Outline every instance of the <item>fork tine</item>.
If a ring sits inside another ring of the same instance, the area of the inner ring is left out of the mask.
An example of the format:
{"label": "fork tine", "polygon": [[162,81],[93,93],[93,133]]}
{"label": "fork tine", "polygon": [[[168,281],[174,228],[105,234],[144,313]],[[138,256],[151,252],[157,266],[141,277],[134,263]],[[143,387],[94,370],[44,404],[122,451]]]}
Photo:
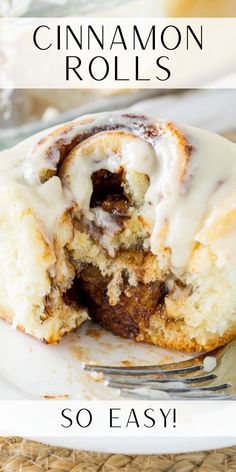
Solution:
{"label": "fork tine", "polygon": [[134,366],[130,367],[112,366],[92,365],[86,364],[83,366],[84,370],[89,371],[100,372],[104,374],[128,375],[130,376],[139,375],[162,374],[168,375],[169,374],[185,374],[199,370],[203,370],[203,362],[205,355],[200,356],[200,357],[177,363],[166,364],[162,365],[148,366]]}
{"label": "fork tine", "polygon": [[168,392],[161,392],[157,390],[145,391],[142,389],[131,390],[129,389],[120,389],[123,395],[134,398],[140,399],[140,396],[144,400],[151,400],[170,399],[174,401],[180,400],[182,401],[187,399],[190,400],[236,400],[236,394],[229,394],[222,392],[218,394],[218,391],[214,392],[203,392],[199,395],[198,393],[194,392],[181,392],[175,395],[171,394],[171,398]]}
{"label": "fork tine", "polygon": [[[157,382],[156,384],[150,384],[148,383],[141,385],[141,388],[150,388],[150,390],[159,391],[159,392],[176,393],[205,392],[211,392],[215,391],[224,390],[231,387],[231,384],[228,383],[211,385],[197,387],[193,386],[193,387],[182,385],[176,386],[170,387],[172,386],[164,386]],[[132,391],[133,389],[140,388],[140,384],[136,382],[131,383],[127,385],[127,382],[115,381],[107,381],[109,386],[113,388],[128,389]],[[180,381],[179,384],[183,384]]]}
{"label": "fork tine", "polygon": [[[109,384],[114,381],[121,384],[125,383],[129,385],[148,385],[152,386],[156,383],[173,383],[180,382],[180,377],[158,377],[152,378],[142,377],[136,376],[129,377],[125,376],[122,378],[121,376],[117,377],[112,375],[106,377],[105,380]],[[200,383],[209,381],[214,380],[217,376],[214,374],[210,373],[205,375],[199,375],[195,377],[181,377],[181,382],[186,384],[191,383]]]}

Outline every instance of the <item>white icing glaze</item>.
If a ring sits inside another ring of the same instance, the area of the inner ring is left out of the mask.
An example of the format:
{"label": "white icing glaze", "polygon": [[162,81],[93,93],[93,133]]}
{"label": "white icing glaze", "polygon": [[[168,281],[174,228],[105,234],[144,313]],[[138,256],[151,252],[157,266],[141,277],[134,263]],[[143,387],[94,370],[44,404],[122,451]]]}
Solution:
{"label": "white icing glaze", "polygon": [[[236,145],[218,135],[202,130],[183,126],[179,132],[172,125],[152,118],[136,118],[118,113],[103,113],[83,118],[82,123],[78,120],[30,139],[8,151],[1,153],[0,166],[0,192],[10,185],[21,183],[30,193],[29,203],[44,225],[46,233],[51,237],[56,220],[65,210],[76,203],[84,214],[95,220],[99,227],[103,227],[106,233],[110,228],[112,232],[117,231],[108,216],[97,210],[92,213],[89,207],[92,190],[91,174],[102,168],[114,173],[122,166],[126,172],[137,172],[146,174],[150,181],[144,204],[139,212],[148,220],[151,228],[151,251],[156,254],[161,247],[170,247],[173,267],[178,271],[187,264],[194,242],[200,242],[204,245],[209,245],[215,253],[220,263],[229,259],[236,264],[235,244],[236,240]],[[74,146],[66,158],[59,172],[59,177],[52,177],[45,183],[40,183],[39,174],[44,168],[56,171],[60,153],[60,146],[69,144],[77,135],[84,132],[87,139]],[[146,133],[142,125],[142,119],[146,125],[154,124],[159,133]],[[187,144],[192,145],[192,152],[187,148]],[[46,139],[37,144],[42,137]]]}
{"label": "white icing glaze", "polygon": [[21,187],[21,194],[24,199],[24,204],[26,208],[31,208],[39,220],[42,224],[42,230],[46,239],[51,243],[56,221],[68,208],[72,207],[73,203],[71,197],[67,189],[63,189],[60,179],[56,176],[52,178],[43,184],[31,185],[26,181],[24,174],[24,169],[26,156],[33,142],[37,141],[40,134],[29,139],[9,150],[0,153],[0,199],[1,197],[1,192],[5,192],[10,188]]}

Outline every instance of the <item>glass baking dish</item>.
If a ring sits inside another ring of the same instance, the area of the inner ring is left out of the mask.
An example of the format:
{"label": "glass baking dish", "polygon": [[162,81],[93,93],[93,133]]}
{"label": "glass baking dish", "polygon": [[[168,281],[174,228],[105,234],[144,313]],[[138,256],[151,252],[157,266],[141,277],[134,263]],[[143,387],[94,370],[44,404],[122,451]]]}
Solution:
{"label": "glass baking dish", "polygon": [[[10,146],[40,130],[72,119],[84,114],[127,107],[139,100],[159,93],[152,90],[125,90],[121,89],[105,90],[72,90],[68,89],[56,90],[27,89],[29,90],[0,90],[0,150]],[[132,15],[134,10],[131,5],[139,5],[143,14],[143,0],[70,0],[0,0],[0,17],[64,17],[89,15],[94,16],[126,15],[127,11]],[[150,0],[151,11],[156,0]]]}
{"label": "glass baking dish", "polygon": [[11,17],[23,16],[28,17],[53,17],[86,16],[121,16],[126,17],[130,16],[175,17],[236,17],[236,4],[235,0],[219,0],[214,2],[213,0],[115,0],[21,0],[0,0],[0,16]]}
{"label": "glass baking dish", "polygon": [[102,111],[126,108],[139,100],[157,95],[158,91],[152,90],[124,90],[118,89],[109,90],[105,89],[83,90],[52,90],[31,89],[27,90],[0,90],[0,150],[13,145],[25,138],[41,130],[70,120],[84,114]]}
{"label": "glass baking dish", "polygon": [[[28,17],[63,17],[87,15],[99,15],[107,12],[111,13],[113,9],[121,8],[121,14],[123,9],[124,15],[128,3],[132,3],[136,0],[126,0],[125,2],[122,0],[77,0],[0,0],[0,16],[7,17],[17,17],[21,16]],[[139,4],[140,0],[137,0]]]}

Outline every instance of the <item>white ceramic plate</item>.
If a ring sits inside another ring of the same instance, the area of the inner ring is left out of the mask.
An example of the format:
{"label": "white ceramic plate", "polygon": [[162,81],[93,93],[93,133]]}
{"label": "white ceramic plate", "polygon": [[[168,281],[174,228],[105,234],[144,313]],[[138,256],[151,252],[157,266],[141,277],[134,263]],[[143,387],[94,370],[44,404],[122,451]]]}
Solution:
{"label": "white ceramic plate", "polygon": [[[15,330],[5,322],[0,321],[0,400],[8,399],[41,399],[48,396],[63,397],[68,395],[71,399],[85,400],[100,399],[117,399],[117,395],[100,381],[95,380],[83,371],[82,366],[83,362],[119,365],[166,363],[187,359],[186,355],[182,353],[172,352],[152,346],[137,343],[114,336],[89,322],[82,327],[78,332],[63,339],[59,345],[53,346],[46,345],[22,333]],[[129,454],[170,453],[192,451],[229,446],[235,443],[235,438],[161,438],[92,438],[68,438],[36,438],[39,440],[60,446],[102,452],[124,453]],[[0,424],[1,431],[10,435],[13,433],[7,430],[7,425]]]}

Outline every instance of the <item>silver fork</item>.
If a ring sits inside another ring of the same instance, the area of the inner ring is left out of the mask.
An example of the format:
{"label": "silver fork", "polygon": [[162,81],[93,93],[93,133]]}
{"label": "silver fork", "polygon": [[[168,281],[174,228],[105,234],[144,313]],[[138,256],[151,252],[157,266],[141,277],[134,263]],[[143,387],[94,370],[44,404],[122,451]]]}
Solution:
{"label": "silver fork", "polygon": [[[196,358],[181,362],[161,365],[122,367],[118,366],[84,365],[85,371],[94,372],[101,374],[106,386],[114,389],[118,389],[123,396],[130,396],[138,398],[156,400],[165,398],[176,399],[204,399],[209,400],[213,399],[220,400],[236,400],[236,339],[226,346],[210,352],[202,354]],[[213,363],[213,368],[209,369],[207,365]]]}

